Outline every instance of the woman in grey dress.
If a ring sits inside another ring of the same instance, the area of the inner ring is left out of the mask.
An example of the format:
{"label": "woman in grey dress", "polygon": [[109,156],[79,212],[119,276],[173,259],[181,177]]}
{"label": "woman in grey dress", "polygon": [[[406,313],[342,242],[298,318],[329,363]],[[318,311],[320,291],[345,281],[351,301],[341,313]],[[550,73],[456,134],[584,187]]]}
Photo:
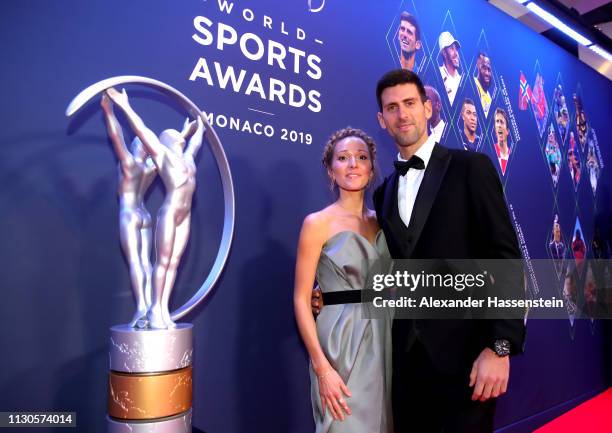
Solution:
{"label": "woman in grey dress", "polygon": [[327,303],[315,323],[311,309],[311,295],[315,278],[321,289],[325,300],[325,293],[364,289],[371,264],[389,254],[374,212],[365,206],[364,195],[374,176],[375,144],[362,130],[346,128],[333,134],[326,145],[323,156],[323,163],[331,180],[332,188],[338,189],[338,199],[331,205],[306,217],[301,230],[297,254],[294,301],[296,318],[302,338],[310,356],[311,389],[313,410],[317,433],[332,432],[388,433],[392,431],[390,392],[391,362],[391,346],[390,317],[370,318],[365,314],[366,304],[356,303]]}

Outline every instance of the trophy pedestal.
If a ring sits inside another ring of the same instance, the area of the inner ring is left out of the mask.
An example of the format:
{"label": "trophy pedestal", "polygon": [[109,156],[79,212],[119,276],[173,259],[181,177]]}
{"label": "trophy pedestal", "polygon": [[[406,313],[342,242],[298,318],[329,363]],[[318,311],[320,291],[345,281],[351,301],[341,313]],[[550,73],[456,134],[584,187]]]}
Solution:
{"label": "trophy pedestal", "polygon": [[192,374],[192,356],[193,352],[192,337],[193,326],[189,324],[177,324],[177,328],[163,329],[138,329],[125,325],[111,327],[110,354],[108,433],[129,432],[191,432]]}
{"label": "trophy pedestal", "polygon": [[107,416],[108,429],[108,433],[192,433],[191,421],[192,413],[191,409],[185,413],[174,417],[157,420],[153,422],[133,421],[119,421]]}

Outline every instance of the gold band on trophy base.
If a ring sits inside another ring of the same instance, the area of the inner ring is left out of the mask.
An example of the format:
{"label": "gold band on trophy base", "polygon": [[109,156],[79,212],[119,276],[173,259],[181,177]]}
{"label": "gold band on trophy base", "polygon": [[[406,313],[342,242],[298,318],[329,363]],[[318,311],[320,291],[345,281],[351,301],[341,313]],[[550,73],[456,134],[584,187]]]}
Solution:
{"label": "gold band on trophy base", "polygon": [[190,409],[192,402],[192,366],[182,369],[169,372],[155,373],[123,373],[111,371],[109,378],[109,415],[114,418],[130,420],[148,420],[177,415]]}

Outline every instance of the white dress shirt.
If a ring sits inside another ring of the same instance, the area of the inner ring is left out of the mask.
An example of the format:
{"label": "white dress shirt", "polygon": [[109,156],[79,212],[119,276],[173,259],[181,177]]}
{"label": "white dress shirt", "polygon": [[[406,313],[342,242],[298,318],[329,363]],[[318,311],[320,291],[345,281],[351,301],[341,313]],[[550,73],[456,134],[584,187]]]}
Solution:
{"label": "white dress shirt", "polygon": [[[404,175],[399,177],[398,186],[398,207],[400,216],[405,225],[408,226],[410,221],[417,195],[436,142],[434,135],[430,135],[425,143],[414,154],[423,160],[425,168],[424,170],[419,170],[412,168]],[[406,161],[401,157],[398,153],[398,161]]]}

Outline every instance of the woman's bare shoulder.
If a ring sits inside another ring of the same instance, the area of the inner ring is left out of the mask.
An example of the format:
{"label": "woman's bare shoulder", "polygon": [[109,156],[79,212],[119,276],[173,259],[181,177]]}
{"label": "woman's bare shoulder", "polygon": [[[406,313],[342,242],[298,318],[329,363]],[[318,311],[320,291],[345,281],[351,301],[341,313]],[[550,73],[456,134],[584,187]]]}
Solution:
{"label": "woman's bare shoulder", "polygon": [[330,224],[333,216],[329,206],[325,208],[307,215],[304,220],[302,226],[302,234],[305,235],[323,239],[325,238],[329,230]]}

